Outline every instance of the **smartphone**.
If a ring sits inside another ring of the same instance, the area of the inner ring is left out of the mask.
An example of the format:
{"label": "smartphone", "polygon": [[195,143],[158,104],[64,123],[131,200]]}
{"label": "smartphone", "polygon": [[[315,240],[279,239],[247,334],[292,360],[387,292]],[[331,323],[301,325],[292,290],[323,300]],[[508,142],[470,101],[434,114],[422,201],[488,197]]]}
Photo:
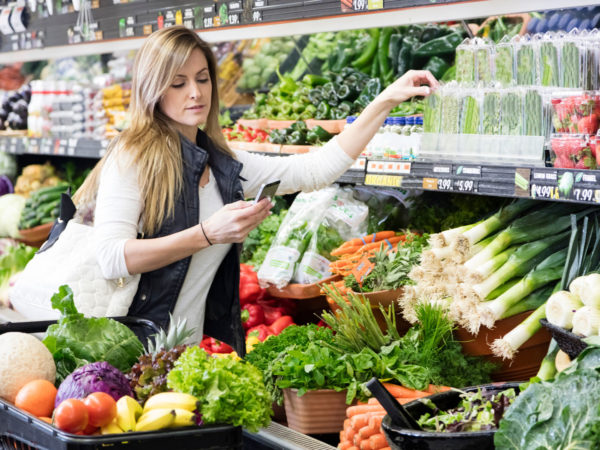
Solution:
{"label": "smartphone", "polygon": [[261,201],[262,199],[267,198],[272,199],[275,195],[280,183],[280,179],[272,182],[262,184],[256,197],[254,201],[255,204]]}

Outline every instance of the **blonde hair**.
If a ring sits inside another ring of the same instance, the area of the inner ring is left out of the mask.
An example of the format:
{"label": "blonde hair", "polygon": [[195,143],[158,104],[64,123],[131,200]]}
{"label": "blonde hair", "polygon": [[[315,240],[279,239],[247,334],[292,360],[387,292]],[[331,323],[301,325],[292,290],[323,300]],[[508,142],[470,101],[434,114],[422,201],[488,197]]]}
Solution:
{"label": "blonde hair", "polygon": [[194,32],[182,26],[174,26],[155,32],[148,37],[136,56],[133,71],[130,108],[131,125],[109,144],[106,154],[98,163],[74,196],[75,203],[79,205],[94,201],[97,191],[101,171],[107,157],[115,151],[128,155],[123,159],[137,165],[138,181],[144,205],[142,216],[144,234],[153,235],[159,230],[164,220],[173,214],[175,202],[183,187],[183,168],[179,135],[171,119],[160,110],[159,103],[178,71],[187,61],[193,50],[200,49],[206,57],[211,83],[211,103],[204,131],[220,151],[234,157],[223,136],[218,121],[219,104],[217,84],[217,69],[214,56],[209,46]]}

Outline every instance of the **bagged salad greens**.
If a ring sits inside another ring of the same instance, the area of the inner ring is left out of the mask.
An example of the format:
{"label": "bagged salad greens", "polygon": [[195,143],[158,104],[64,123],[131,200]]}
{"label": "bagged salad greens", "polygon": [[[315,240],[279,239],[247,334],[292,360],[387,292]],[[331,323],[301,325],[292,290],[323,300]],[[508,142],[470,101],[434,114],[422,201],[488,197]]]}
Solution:
{"label": "bagged salad greens", "polygon": [[364,203],[353,198],[351,189],[345,188],[337,188],[330,204],[326,210],[324,216],[312,237],[308,247],[296,269],[293,281],[303,284],[315,283],[331,275],[329,264],[333,259],[330,252],[347,240],[367,234],[368,207]]}
{"label": "bagged salad greens", "polygon": [[[290,282],[295,276],[306,283],[314,282],[329,275],[329,252],[346,240],[366,234],[368,207],[361,202],[352,199],[351,190],[334,186],[309,193],[300,193],[294,201],[281,225],[258,273],[259,282],[263,285],[272,284],[281,288]],[[308,249],[308,254],[303,261],[303,256]]]}

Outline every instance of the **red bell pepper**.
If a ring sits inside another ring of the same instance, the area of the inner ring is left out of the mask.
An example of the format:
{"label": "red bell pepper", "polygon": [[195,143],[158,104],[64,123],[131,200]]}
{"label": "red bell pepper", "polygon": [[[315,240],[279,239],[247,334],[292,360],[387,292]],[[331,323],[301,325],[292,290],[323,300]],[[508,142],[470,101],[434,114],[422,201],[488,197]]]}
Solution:
{"label": "red bell pepper", "polygon": [[264,314],[263,310],[261,306],[257,304],[246,304],[242,306],[241,316],[242,318],[242,323],[244,330],[257,326],[264,323]]}
{"label": "red bell pepper", "polygon": [[202,348],[209,354],[218,353],[230,353],[234,351],[232,347],[225,343],[214,338],[210,337],[206,337],[202,339],[199,345]]}
{"label": "red bell pepper", "polygon": [[291,325],[295,324],[292,317],[290,316],[281,316],[281,317],[271,324],[269,328],[273,334],[274,335],[278,335],[286,328]]}
{"label": "red bell pepper", "polygon": [[247,332],[247,337],[251,336],[255,336],[262,342],[269,336],[273,334],[271,330],[267,325],[263,324],[250,328]]}
{"label": "red bell pepper", "polygon": [[240,303],[242,306],[249,303],[255,303],[263,295],[265,290],[261,288],[258,283],[258,279],[257,274],[253,271],[241,268],[240,273],[240,282],[239,289]]}

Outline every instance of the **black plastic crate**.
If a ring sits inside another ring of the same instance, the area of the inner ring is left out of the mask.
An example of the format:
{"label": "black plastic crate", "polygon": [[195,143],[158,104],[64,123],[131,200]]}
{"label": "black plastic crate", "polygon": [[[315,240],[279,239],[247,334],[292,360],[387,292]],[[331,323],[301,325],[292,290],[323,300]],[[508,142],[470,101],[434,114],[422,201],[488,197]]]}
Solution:
{"label": "black plastic crate", "polygon": [[563,328],[550,323],[545,319],[541,319],[540,322],[551,334],[557,343],[560,350],[566,353],[573,361],[587,346],[581,337]]}
{"label": "black plastic crate", "polygon": [[[84,436],[64,432],[46,423],[0,399],[0,449],[5,450],[25,449],[30,450],[109,450],[113,448],[131,450],[162,450],[166,449],[181,450],[203,449],[222,450],[243,448],[243,435],[241,427],[218,425],[161,430],[150,432],[138,432],[96,436]],[[44,332],[49,325],[56,323],[56,321],[38,321],[36,322],[13,322],[0,325],[0,334],[8,332],[20,332],[31,333]],[[113,317],[113,319],[123,323],[129,327],[139,336],[146,336],[149,330],[152,334],[160,329],[150,320],[131,317]]]}

